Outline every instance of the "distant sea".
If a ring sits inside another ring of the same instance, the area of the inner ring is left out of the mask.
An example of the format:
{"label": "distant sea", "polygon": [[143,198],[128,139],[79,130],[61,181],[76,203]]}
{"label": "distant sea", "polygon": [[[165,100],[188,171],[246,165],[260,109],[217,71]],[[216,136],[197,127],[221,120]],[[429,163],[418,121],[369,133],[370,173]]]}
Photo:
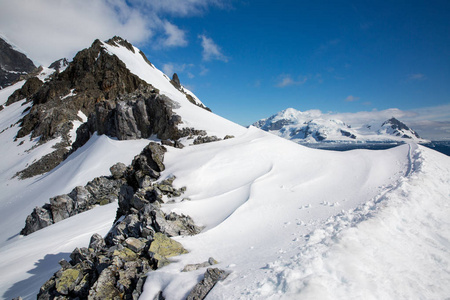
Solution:
{"label": "distant sea", "polygon": [[[324,143],[300,143],[303,145],[312,148],[327,150],[341,151],[345,151],[357,149],[384,150],[395,147],[401,145],[402,143],[379,142],[377,143],[334,143],[326,142]],[[442,153],[450,157],[450,141],[432,141],[431,143],[421,144],[422,145]]]}

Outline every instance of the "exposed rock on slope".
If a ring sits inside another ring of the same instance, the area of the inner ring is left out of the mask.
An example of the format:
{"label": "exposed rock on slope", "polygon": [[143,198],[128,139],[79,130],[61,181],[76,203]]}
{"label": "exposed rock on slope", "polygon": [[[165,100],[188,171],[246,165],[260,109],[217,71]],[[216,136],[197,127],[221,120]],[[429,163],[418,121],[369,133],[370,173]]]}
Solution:
{"label": "exposed rock on slope", "polygon": [[[173,213],[166,215],[160,208],[160,202],[163,196],[182,194],[171,186],[172,179],[158,184],[154,183],[153,176],[164,169],[163,160],[165,148],[155,143],[150,143],[141,154],[134,159],[132,166],[125,168],[123,164],[111,168],[114,178],[102,178],[106,181],[121,182],[119,194],[119,207],[115,224],[104,240],[99,234],[93,234],[88,248],[76,248],[72,253],[70,262],[63,260],[59,263],[62,268],[57,272],[42,286],[38,295],[38,299],[67,299],[71,298],[108,299],[137,299],[141,293],[147,272],[170,263],[169,258],[187,252],[180,243],[169,238],[178,234],[191,235],[199,233],[201,228],[196,226],[190,217]],[[85,203],[93,193],[87,191],[89,184],[84,190],[80,187],[76,188],[71,194],[58,196],[64,200],[58,203],[58,211],[67,211],[68,203],[76,190],[77,198],[85,200],[76,200],[76,204]]]}
{"label": "exposed rock on slope", "polygon": [[392,118],[386,121],[381,125],[381,129],[378,131],[381,133],[385,133],[408,139],[419,138],[420,140],[420,136],[413,130],[400,121],[393,117]]}
{"label": "exposed rock on slope", "polygon": [[16,81],[20,79],[20,77],[29,73],[35,70],[36,68],[32,61],[24,54],[16,50],[2,38],[0,38],[0,89],[10,85]]}

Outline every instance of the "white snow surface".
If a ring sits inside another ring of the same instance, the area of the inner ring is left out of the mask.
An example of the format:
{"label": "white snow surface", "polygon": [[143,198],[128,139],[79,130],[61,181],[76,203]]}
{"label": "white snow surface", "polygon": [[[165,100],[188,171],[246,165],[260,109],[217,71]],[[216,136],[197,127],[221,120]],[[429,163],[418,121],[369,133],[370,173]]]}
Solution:
{"label": "white snow surface", "polygon": [[[204,230],[196,236],[175,237],[191,252],[171,259],[171,264],[149,274],[141,299],[152,299],[161,289],[166,299],[184,299],[195,284],[202,279],[205,268],[190,272],[180,272],[185,265],[204,262],[211,256],[219,261],[218,267],[230,272],[228,278],[218,283],[206,299],[445,299],[450,293],[450,157],[413,143],[386,150],[357,150],[340,152],[310,149],[252,127],[246,129],[190,103],[183,93],[174,88],[161,72],[144,61],[138,50],[133,53],[125,48],[104,44],[108,51],[122,59],[132,72],[152,84],[181,106],[175,110],[184,120],[183,126],[206,130],[219,137],[232,133],[236,138],[178,149],[169,147],[164,162],[166,168],[160,180],[176,175],[175,187],[187,186],[186,194],[163,205],[164,210],[190,215]],[[13,179],[14,174],[36,159],[49,152],[56,141],[35,148],[37,141],[27,137],[13,141],[18,129],[17,123],[29,105],[20,100],[0,111],[0,191],[0,297],[7,300],[21,295],[25,299],[34,299],[41,285],[59,268],[58,261],[69,256],[75,247],[86,247],[92,233],[106,234],[113,222],[117,204],[102,206],[62,221],[27,236],[18,235],[32,209],[45,203],[51,197],[68,192],[76,186],[85,184],[97,176],[109,174],[109,167],[118,161],[128,164],[150,140],[122,141],[95,135],[58,167],[49,173],[25,180]],[[6,99],[13,90],[0,90],[0,103]]]}

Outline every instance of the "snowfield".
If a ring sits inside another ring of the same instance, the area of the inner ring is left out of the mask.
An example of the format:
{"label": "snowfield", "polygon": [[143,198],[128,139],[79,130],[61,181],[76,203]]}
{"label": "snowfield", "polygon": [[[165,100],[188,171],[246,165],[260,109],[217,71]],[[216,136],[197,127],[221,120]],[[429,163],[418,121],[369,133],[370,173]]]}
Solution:
{"label": "snowfield", "polygon": [[[184,299],[195,284],[202,279],[205,268],[190,272],[180,272],[186,264],[201,263],[212,257],[219,261],[218,267],[231,273],[224,281],[217,283],[206,299],[444,299],[450,295],[450,157],[413,143],[386,150],[357,150],[342,152],[311,149],[255,128],[244,128],[192,104],[170,84],[168,78],[153,66],[141,63],[143,57],[126,49],[105,44],[108,50],[123,60],[131,71],[149,82],[181,106],[175,110],[184,119],[182,125],[206,130],[208,134],[220,137],[230,134],[236,138],[178,149],[169,147],[164,159],[166,169],[159,180],[175,175],[174,187],[188,187],[183,196],[163,205],[164,210],[190,215],[204,230],[196,236],[175,237],[190,253],[173,258],[170,265],[149,273],[141,299],[152,299],[161,289],[166,299]],[[58,167],[46,174],[23,180],[11,177],[27,164],[49,152],[53,142],[33,148],[37,141],[30,141],[29,136],[14,142],[18,127],[17,123],[27,106],[22,100],[0,111],[0,149],[2,156],[0,163],[0,294],[4,300],[20,296],[26,299],[35,299],[40,287],[59,268],[58,261],[63,258],[68,259],[74,247],[87,247],[92,233],[106,234],[112,225],[116,211],[117,203],[102,206],[59,222],[27,236],[18,235],[27,216],[35,206],[41,206],[51,197],[68,192],[77,185],[83,185],[97,176],[109,174],[109,167],[120,161],[128,165],[150,140],[119,141],[103,136],[95,135]],[[0,102],[5,103],[10,91],[6,89],[0,91]]]}

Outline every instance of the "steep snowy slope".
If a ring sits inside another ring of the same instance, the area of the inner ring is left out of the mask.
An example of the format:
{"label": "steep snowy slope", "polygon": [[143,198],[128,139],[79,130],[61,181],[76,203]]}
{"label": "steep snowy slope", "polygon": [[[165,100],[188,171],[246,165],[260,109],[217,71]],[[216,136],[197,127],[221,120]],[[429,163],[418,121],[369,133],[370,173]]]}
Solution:
{"label": "steep snowy slope", "polygon": [[419,137],[417,133],[395,118],[392,118],[381,123],[373,122],[359,126],[354,126],[337,119],[331,119],[320,112],[314,110],[303,112],[296,110],[291,107],[268,118],[257,121],[252,125],[275,134],[284,138],[292,140],[299,143],[332,142],[405,142],[412,141],[420,143],[430,142]]}
{"label": "steep snowy slope", "polygon": [[[217,284],[207,299],[317,299],[354,298],[377,299],[444,298],[450,294],[450,222],[449,217],[450,158],[412,143],[381,151],[358,150],[339,152],[310,149],[252,127],[246,129],[192,104],[183,93],[172,86],[168,77],[146,62],[136,47],[134,53],[124,46],[103,44],[108,51],[118,56],[132,72],[153,85],[179,105],[175,110],[182,118],[182,127],[195,127],[222,138],[227,134],[236,135],[232,139],[181,148],[168,147],[164,162],[166,168],[160,180],[175,175],[174,187],[187,186],[186,192],[172,203],[163,204],[163,210],[187,214],[206,228],[198,236],[176,237],[191,253],[172,258],[172,264],[149,273],[141,299],[151,299],[162,290],[166,299],[183,299],[201,278],[206,269],[181,273],[184,265],[206,261],[211,256],[219,261],[219,267],[231,273],[226,280]],[[5,299],[21,296],[25,299],[34,299],[40,287],[59,268],[58,261],[69,256],[74,247],[86,247],[93,232],[106,234],[113,222],[117,204],[106,205],[61,221],[28,236],[18,236],[27,215],[34,206],[44,204],[50,197],[67,192],[77,185],[82,185],[96,176],[109,174],[109,166],[119,161],[129,164],[134,156],[148,143],[148,139],[120,141],[96,134],[59,166],[49,173],[24,180],[10,177],[26,164],[48,151],[54,141],[26,152],[36,143],[26,138],[13,141],[18,129],[17,121],[24,113],[23,100],[0,110],[0,121],[4,130],[0,135],[1,152],[5,154],[1,161],[0,225],[3,229],[0,238],[0,296]]]}

